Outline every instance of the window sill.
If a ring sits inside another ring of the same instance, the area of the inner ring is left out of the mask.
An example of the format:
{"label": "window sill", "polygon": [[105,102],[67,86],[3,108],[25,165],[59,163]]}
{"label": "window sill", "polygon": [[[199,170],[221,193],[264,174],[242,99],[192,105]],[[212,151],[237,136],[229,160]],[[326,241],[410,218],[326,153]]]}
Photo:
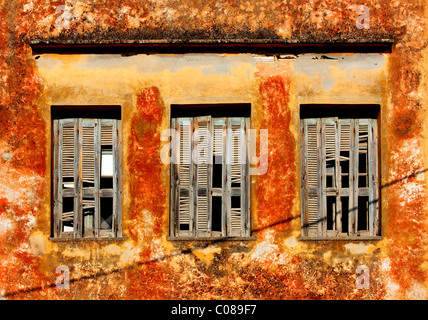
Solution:
{"label": "window sill", "polygon": [[93,237],[75,238],[71,238],[73,237],[67,238],[59,238],[49,237],[49,239],[53,242],[87,242],[94,241],[99,242],[106,241],[110,242],[119,241],[124,241],[128,238],[126,237]]}
{"label": "window sill", "polygon": [[303,241],[379,241],[383,239],[383,237],[381,236],[351,236],[347,237],[299,237],[298,240]]}
{"label": "window sill", "polygon": [[236,241],[254,241],[255,237],[254,236],[244,237],[205,237],[201,238],[189,237],[175,237],[169,236],[168,235],[167,240],[172,241],[188,241],[201,242],[208,241],[215,242]]}

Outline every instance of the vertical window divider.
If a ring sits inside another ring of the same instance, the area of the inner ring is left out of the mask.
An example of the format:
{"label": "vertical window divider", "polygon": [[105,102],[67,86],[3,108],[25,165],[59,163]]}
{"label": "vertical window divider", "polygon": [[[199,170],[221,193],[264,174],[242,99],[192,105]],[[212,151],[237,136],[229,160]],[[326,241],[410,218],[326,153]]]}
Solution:
{"label": "vertical window divider", "polygon": [[231,154],[232,146],[232,137],[233,137],[231,125],[231,120],[232,119],[228,118],[226,124],[226,150],[225,154],[226,162],[226,173],[225,196],[225,202],[226,206],[225,208],[226,222],[227,228],[226,235],[231,235],[232,231],[230,214],[231,210],[231,164],[232,158]]}
{"label": "vertical window divider", "polygon": [[222,195],[221,218],[221,234],[223,237],[227,235],[227,197],[227,190],[226,186],[229,179],[227,179],[227,141],[228,141],[227,136],[227,119],[223,118],[222,121],[223,128],[222,131]]}
{"label": "vertical window divider", "polygon": [[354,236],[356,231],[357,223],[357,216],[358,194],[358,132],[358,119],[351,119],[351,132],[350,165],[349,171],[350,179],[350,183],[349,212],[349,227],[348,232],[350,236]]}
{"label": "vertical window divider", "polygon": [[375,235],[378,231],[378,208],[379,204],[377,199],[379,199],[378,194],[378,183],[377,168],[378,164],[377,149],[377,133],[376,120],[372,119],[369,122],[369,128],[368,133],[369,137],[368,141],[369,165],[369,188],[370,192],[369,197],[369,220],[370,235]]}
{"label": "vertical window divider", "polygon": [[318,119],[317,124],[317,132],[318,136],[317,143],[317,149],[318,153],[317,160],[317,166],[320,171],[320,174],[318,178],[317,199],[318,197],[318,219],[317,223],[318,231],[318,235],[323,235],[323,222],[325,215],[324,204],[323,197],[324,199],[323,190],[323,182],[324,178],[323,173],[323,149],[324,151],[323,144],[324,137],[323,130],[323,124],[321,120],[322,119]]}
{"label": "vertical window divider", "polygon": [[[100,230],[100,182],[101,148],[101,120],[95,118],[94,123],[94,162],[95,160],[94,169],[94,228],[95,228],[94,232],[94,236],[99,238]],[[118,190],[115,187],[114,190]]]}
{"label": "vertical window divider", "polygon": [[53,194],[54,206],[53,229],[54,237],[60,237],[60,227],[61,223],[60,214],[60,207],[62,200],[60,197],[61,193],[59,189],[61,185],[61,171],[60,162],[60,153],[62,149],[60,146],[60,142],[62,135],[62,129],[59,129],[63,126],[59,120],[53,120],[53,127],[54,151],[53,158],[53,173],[54,177],[53,182]]}
{"label": "vertical window divider", "polygon": [[245,194],[244,196],[246,200],[244,210],[244,216],[243,221],[244,219],[246,224],[244,227],[244,235],[248,237],[250,234],[250,228],[251,224],[250,217],[251,204],[250,197],[250,187],[251,187],[249,171],[250,163],[250,156],[251,152],[250,147],[250,119],[245,117],[245,132],[244,139],[246,143],[245,162],[245,167],[244,165],[245,173]]}
{"label": "vertical window divider", "polygon": [[121,154],[119,146],[121,145],[121,135],[118,133],[121,132],[121,121],[113,121],[113,146],[112,144],[113,152],[114,165],[113,170],[113,187],[115,192],[113,194],[113,213],[112,236],[122,237],[122,213],[121,209],[122,197],[122,186],[121,167],[120,165],[122,162]]}
{"label": "vertical window divider", "polygon": [[82,124],[81,119],[75,119],[76,127],[77,127],[75,139],[75,168],[74,172],[75,190],[74,228],[73,232],[75,238],[82,237],[82,202],[83,198],[82,191],[82,147],[83,135]]}
{"label": "vertical window divider", "polygon": [[177,178],[178,172],[177,168],[178,164],[177,140],[177,136],[178,134],[176,124],[176,119],[172,117],[171,122],[171,134],[170,163],[170,204],[171,208],[170,213],[170,221],[169,228],[170,236],[174,236],[178,233],[177,228],[177,222],[178,218],[177,213],[177,208],[175,199],[177,199]]}
{"label": "vertical window divider", "polygon": [[340,128],[341,130],[339,118],[335,117],[334,119],[335,125],[335,172],[334,185],[336,193],[336,202],[335,225],[336,235],[340,235],[342,232],[342,212],[343,212],[342,208],[341,197],[340,172]]}
{"label": "vertical window divider", "polygon": [[246,141],[245,136],[246,128],[244,118],[241,118],[241,123],[240,136],[239,138],[241,146],[241,151],[239,156],[241,168],[241,172],[240,195],[240,203],[241,217],[241,221],[240,236],[242,236],[244,232],[246,223],[246,212],[245,203],[248,201],[245,201],[246,191],[246,172],[245,168],[246,166],[245,162],[246,158],[245,156],[246,152]]}

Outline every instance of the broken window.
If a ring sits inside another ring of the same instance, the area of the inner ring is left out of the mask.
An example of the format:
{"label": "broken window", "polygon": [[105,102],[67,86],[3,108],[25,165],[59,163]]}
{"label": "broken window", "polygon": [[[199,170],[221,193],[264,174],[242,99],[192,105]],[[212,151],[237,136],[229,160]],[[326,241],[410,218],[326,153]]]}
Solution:
{"label": "broken window", "polygon": [[[302,179],[302,237],[332,237],[375,236],[379,235],[378,202],[378,153],[377,118],[348,118],[342,116],[336,117],[305,118],[301,120]],[[360,111],[360,116],[365,112]]]}
{"label": "broken window", "polygon": [[199,117],[178,117],[172,119],[172,127],[176,132],[172,141],[172,154],[173,162],[171,166],[171,214],[170,233],[173,238],[184,238],[201,239],[211,237],[248,237],[250,232],[249,223],[249,176],[248,145],[246,131],[249,126],[249,118],[241,117],[212,117],[208,115]]}
{"label": "broken window", "polygon": [[54,156],[53,160],[54,214],[54,222],[53,233],[56,238],[115,237],[120,236],[120,169],[120,144],[119,139],[120,119],[67,118],[53,119]]}

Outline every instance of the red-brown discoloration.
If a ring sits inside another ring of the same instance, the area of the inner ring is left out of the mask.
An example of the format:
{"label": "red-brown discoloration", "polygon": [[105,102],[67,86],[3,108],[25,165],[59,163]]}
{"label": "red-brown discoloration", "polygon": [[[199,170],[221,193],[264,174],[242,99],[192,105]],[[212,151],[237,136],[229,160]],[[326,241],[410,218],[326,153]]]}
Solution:
{"label": "red-brown discoloration", "polygon": [[262,99],[263,115],[263,120],[261,124],[261,129],[269,129],[269,167],[266,174],[257,177],[257,188],[255,192],[257,199],[257,207],[258,229],[270,229],[279,231],[283,231],[290,223],[292,217],[291,212],[295,195],[294,187],[295,183],[295,160],[294,147],[296,142],[294,137],[290,130],[291,112],[287,107],[289,100],[289,85],[290,79],[285,76],[278,75],[264,78],[260,86],[260,94]]}
{"label": "red-brown discoloration", "polygon": [[[130,171],[131,175],[138,178],[132,179],[130,190],[133,195],[130,213],[130,220],[133,221],[131,234],[135,237],[144,235],[144,239],[138,239],[141,240],[155,239],[161,235],[162,227],[165,222],[163,218],[165,207],[165,201],[166,193],[160,181],[162,163],[160,157],[160,133],[158,128],[162,121],[164,107],[160,95],[159,90],[155,87],[151,87],[142,90],[137,99],[137,114],[133,117],[132,124],[132,131],[129,143],[129,157]],[[140,215],[150,215],[152,226],[136,223],[139,221],[149,221]],[[141,233],[137,230],[140,229],[148,231]]]}

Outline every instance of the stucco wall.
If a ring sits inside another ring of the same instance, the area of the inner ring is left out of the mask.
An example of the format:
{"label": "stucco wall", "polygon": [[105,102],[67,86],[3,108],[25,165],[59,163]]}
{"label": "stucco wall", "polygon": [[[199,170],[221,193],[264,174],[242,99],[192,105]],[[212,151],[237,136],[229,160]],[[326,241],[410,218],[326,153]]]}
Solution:
{"label": "stucco wall", "polygon": [[[356,4],[352,1],[315,1],[303,4],[299,2],[189,1],[180,5],[175,1],[89,1],[1,1],[0,44],[1,95],[0,124],[0,294],[9,299],[210,299],[352,299],[427,298],[427,246],[426,169],[425,72],[427,66],[425,45],[426,11],[425,1],[369,1],[370,29],[356,29]],[[253,241],[197,242],[168,240],[169,194],[169,168],[160,161],[160,132],[169,126],[170,104],[251,103],[251,127],[269,130],[269,168],[266,174],[251,177],[251,213]],[[381,105],[380,132],[381,217],[382,239],[369,241],[300,241],[300,198],[299,105],[305,103],[356,103]],[[123,240],[57,242],[50,240],[51,206],[51,105],[88,105],[113,104],[122,106]],[[312,42],[364,43],[388,39],[393,42],[392,53],[346,53],[326,54],[331,59],[322,59],[320,54],[304,54],[267,60],[251,54],[143,54],[128,56],[109,54],[54,55],[50,54],[32,55],[30,42],[86,43],[173,40],[234,41],[243,37],[250,41],[307,43]],[[56,29],[56,8],[62,4],[72,5],[75,16],[68,29]],[[57,290],[55,268],[66,264],[70,269],[70,290]],[[359,290],[355,284],[359,264],[370,267],[370,289]]]}

